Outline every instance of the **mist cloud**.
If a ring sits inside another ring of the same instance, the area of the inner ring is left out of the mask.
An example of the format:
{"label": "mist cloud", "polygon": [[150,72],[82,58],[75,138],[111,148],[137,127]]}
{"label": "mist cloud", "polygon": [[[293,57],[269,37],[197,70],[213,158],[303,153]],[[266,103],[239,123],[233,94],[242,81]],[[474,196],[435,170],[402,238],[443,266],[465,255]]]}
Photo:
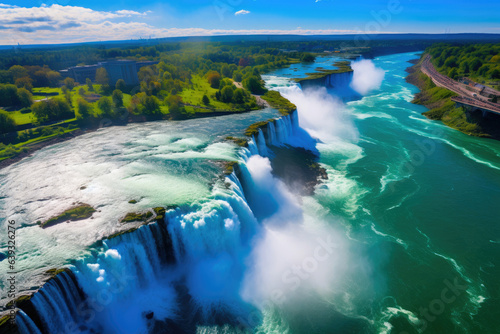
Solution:
{"label": "mist cloud", "polygon": [[386,72],[381,69],[376,67],[372,61],[364,59],[355,62],[350,65],[354,71],[353,78],[351,83],[351,87],[357,92],[362,95],[366,95],[370,91],[380,88],[380,86],[383,80]]}

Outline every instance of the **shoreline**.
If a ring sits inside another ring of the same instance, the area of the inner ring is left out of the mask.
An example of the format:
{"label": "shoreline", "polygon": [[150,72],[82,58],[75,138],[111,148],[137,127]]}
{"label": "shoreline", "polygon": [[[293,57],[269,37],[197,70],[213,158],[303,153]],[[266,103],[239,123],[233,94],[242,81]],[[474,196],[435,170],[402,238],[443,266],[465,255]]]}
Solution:
{"label": "shoreline", "polygon": [[458,106],[450,99],[457,94],[445,88],[434,85],[431,78],[422,71],[421,66],[426,54],[424,51],[419,58],[408,61],[411,65],[405,70],[408,74],[405,78],[406,82],[418,88],[419,92],[415,93],[411,102],[426,107],[428,110],[422,113],[427,119],[438,121],[450,128],[472,137],[484,138],[496,140],[500,140],[500,122],[491,116],[483,118],[478,111],[471,111]]}

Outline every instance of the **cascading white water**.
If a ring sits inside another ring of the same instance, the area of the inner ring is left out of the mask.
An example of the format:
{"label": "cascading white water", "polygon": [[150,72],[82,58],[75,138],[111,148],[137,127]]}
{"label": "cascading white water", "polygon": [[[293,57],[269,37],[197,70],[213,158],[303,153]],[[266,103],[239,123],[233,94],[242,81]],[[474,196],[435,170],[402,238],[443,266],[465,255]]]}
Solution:
{"label": "cascading white water", "polygon": [[270,145],[274,145],[274,146],[278,145],[278,143],[276,137],[276,129],[274,125],[274,122],[269,122],[268,125],[268,144]]}
{"label": "cascading white water", "polygon": [[317,154],[316,146],[317,140],[315,139],[299,125],[299,118],[296,110],[288,115],[283,116],[270,121],[265,125],[266,129],[266,136],[264,136],[263,132],[260,128],[256,139],[254,136],[249,142],[248,149],[252,155],[270,156],[272,149],[267,146],[280,146],[287,145],[304,148]]}
{"label": "cascading white water", "polygon": [[[283,183],[273,177],[269,156],[273,146],[292,145],[315,151],[317,140],[325,140],[320,131],[316,133],[300,112],[294,112],[267,124],[266,137],[261,129],[249,142],[248,149],[242,149],[238,177],[235,172],[224,180],[228,187],[217,185],[209,199],[167,211],[164,221],[143,226],[134,231],[103,242],[101,249],[75,262],[73,270],[83,291],[93,302],[83,304],[92,317],[78,318],[70,310],[77,309],[76,298],[69,298],[53,287],[55,279],[48,283],[46,293],[41,291],[32,300],[47,332],[57,332],[63,324],[84,325],[94,331],[105,333],[136,333],[147,332],[154,321],[170,320],[176,322],[195,323],[207,321],[217,314],[234,319],[245,318],[257,310],[258,318],[266,314],[264,305],[269,300],[276,306],[272,296],[283,283],[283,276],[295,267],[308,269],[311,263],[322,268],[307,272],[307,279],[291,274],[287,278],[288,285],[285,290],[288,300],[300,299],[312,293],[322,298],[338,292],[340,277],[348,271],[349,258],[343,239],[321,219],[304,211],[299,199],[289,191]],[[322,258],[314,258],[319,246],[323,247]],[[309,205],[317,211],[319,205],[310,199]],[[309,127],[307,132],[299,124],[299,119]],[[184,311],[182,320],[178,315],[180,307]],[[333,241],[319,238],[333,236]],[[53,312],[61,315],[54,319]],[[60,283],[67,290],[72,288]],[[335,254],[331,249],[335,245]]]}
{"label": "cascading white water", "polygon": [[266,140],[262,131],[262,129],[259,129],[258,132],[257,141],[256,141],[260,155],[264,156],[268,156],[269,154],[266,144]]}
{"label": "cascading white water", "polygon": [[353,77],[353,72],[344,72],[342,73],[334,74],[326,76],[325,79],[325,88],[343,89],[350,86],[349,85]]}
{"label": "cascading white water", "polygon": [[[61,333],[66,331],[66,324],[77,323],[78,314],[77,316],[78,305],[82,299],[76,285],[68,273],[63,272],[43,286],[30,300],[43,324],[46,331],[50,333]],[[19,327],[22,334],[26,334],[36,332],[33,328],[37,326],[28,318],[26,314],[22,312],[23,325]]]}

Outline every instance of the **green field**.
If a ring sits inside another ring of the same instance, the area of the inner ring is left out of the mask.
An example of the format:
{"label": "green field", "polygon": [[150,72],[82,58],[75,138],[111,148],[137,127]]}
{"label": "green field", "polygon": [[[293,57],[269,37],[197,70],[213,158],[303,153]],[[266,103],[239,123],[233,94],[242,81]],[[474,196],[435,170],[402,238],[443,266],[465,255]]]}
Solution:
{"label": "green field", "polygon": [[[218,90],[211,87],[206,78],[195,75],[191,78],[192,86],[188,88],[184,88],[182,92],[178,95],[181,96],[184,103],[193,105],[198,106],[207,107],[212,109],[228,111],[239,111],[232,103],[226,103],[222,102],[215,99],[215,94]],[[203,95],[207,95],[210,100],[210,104],[207,106],[204,105],[202,101]],[[191,108],[198,112],[209,112],[213,110],[203,109],[199,108]],[[190,108],[186,109],[189,111]]]}
{"label": "green field", "polygon": [[21,113],[20,110],[14,111],[7,111],[0,109],[0,113],[3,113],[9,115],[15,121],[16,125],[22,125],[30,123],[37,120],[31,112],[27,113]]}

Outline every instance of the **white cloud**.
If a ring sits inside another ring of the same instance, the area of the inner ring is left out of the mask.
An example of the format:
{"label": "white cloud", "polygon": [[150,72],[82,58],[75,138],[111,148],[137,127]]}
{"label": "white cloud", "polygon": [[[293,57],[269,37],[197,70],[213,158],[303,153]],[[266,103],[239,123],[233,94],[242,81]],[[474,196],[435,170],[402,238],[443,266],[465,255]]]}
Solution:
{"label": "white cloud", "polygon": [[240,11],[235,12],[234,16],[235,14],[235,16],[242,15],[250,14],[250,11],[246,10],[238,10]]}
{"label": "white cloud", "polygon": [[[116,14],[125,16],[129,17],[134,16],[144,16],[148,13],[146,12],[140,13],[140,12],[129,10],[119,10],[115,12]],[[150,12],[149,10],[148,12]]]}

